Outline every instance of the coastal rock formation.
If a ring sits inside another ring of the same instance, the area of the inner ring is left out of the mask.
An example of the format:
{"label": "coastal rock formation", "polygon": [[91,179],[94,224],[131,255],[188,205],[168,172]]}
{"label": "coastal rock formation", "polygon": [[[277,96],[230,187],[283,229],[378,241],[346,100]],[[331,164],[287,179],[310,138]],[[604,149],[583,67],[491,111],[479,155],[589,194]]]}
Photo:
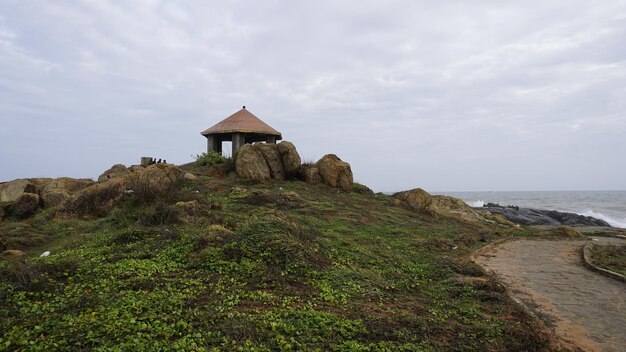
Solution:
{"label": "coastal rock formation", "polygon": [[423,213],[433,215],[441,215],[453,217],[464,221],[471,222],[495,224],[506,226],[511,226],[515,225],[500,215],[489,214],[474,209],[466,204],[463,200],[448,196],[440,195],[432,195],[420,188],[410,190],[392,194],[395,199],[394,205],[403,206],[412,210]]}
{"label": "coastal rock formation", "polygon": [[303,177],[305,182],[310,183],[321,183],[322,181],[321,174],[320,176],[319,169],[314,165],[310,165],[304,166],[303,164],[302,171]]}
{"label": "coastal rock formation", "polygon": [[346,162],[343,161],[334,154],[327,154],[317,161],[315,165],[323,182],[331,187],[340,189],[347,192],[352,189],[353,177],[350,165]]}
{"label": "coastal rock formation", "polygon": [[126,189],[133,191],[136,196],[146,199],[163,196],[170,192],[178,180],[184,179],[185,171],[171,164],[154,164],[147,167],[143,170],[131,173],[121,179]]}
{"label": "coastal rock formation", "polygon": [[284,141],[278,144],[260,143],[243,145],[238,151],[235,163],[235,169],[239,177],[261,181],[273,179],[279,181],[296,177],[300,168],[300,157],[294,145],[289,142]]}
{"label": "coastal rock formation", "polygon": [[23,219],[32,216],[39,208],[39,202],[40,200],[38,195],[33,193],[23,193],[20,197],[13,202],[4,208],[7,214],[17,217],[19,219]]}
{"label": "coastal rock formation", "polygon": [[6,216],[13,216],[20,219],[26,218],[33,215],[40,207],[47,208],[57,206],[69,199],[71,195],[88,186],[94,183],[91,179],[75,179],[67,177],[55,178],[57,179],[47,178],[20,179],[0,184],[0,195],[2,205],[1,209],[0,220]]}
{"label": "coastal rock formation", "polygon": [[257,145],[245,144],[239,150],[236,158],[235,167],[236,172],[239,177],[261,181],[269,180],[271,178],[270,169],[262,154]]}
{"label": "coastal rock formation", "polygon": [[281,157],[286,177],[288,178],[292,178],[296,177],[300,169],[301,163],[301,159],[297,151],[295,145],[287,141],[283,141],[277,145],[277,149]]}
{"label": "coastal rock formation", "polygon": [[277,147],[278,146],[274,144],[261,143],[253,146],[260,152],[265,160],[270,171],[270,175],[272,179],[281,181],[285,179],[285,172],[282,159]]}
{"label": "coastal rock formation", "polygon": [[235,171],[239,177],[258,181],[294,179],[300,178],[309,183],[323,183],[335,188],[345,191],[351,191],[353,182],[353,176],[350,165],[333,154],[326,155],[314,164],[305,166],[301,165],[301,159],[294,145],[286,140],[278,144],[262,143],[246,144],[239,148],[235,163]]}
{"label": "coastal rock formation", "polygon": [[167,164],[153,164],[141,170],[103,182],[94,184],[78,192],[61,205],[60,210],[60,215],[95,216],[100,216],[105,215],[117,204],[122,201],[126,192],[132,193],[140,199],[151,199],[164,196],[172,189],[177,182],[183,179],[185,171],[173,165]]}
{"label": "coastal rock formation", "polygon": [[420,212],[424,212],[428,213],[432,212],[431,206],[432,202],[432,198],[430,194],[420,188],[416,188],[411,190],[400,192],[393,194],[393,197],[405,203],[412,209]]}
{"label": "coastal rock formation", "polygon": [[24,194],[27,193],[31,193],[36,194],[37,192],[35,184],[28,179],[17,179],[12,181],[3,183],[0,184],[0,203],[10,202],[14,202]]}
{"label": "coastal rock formation", "polygon": [[123,199],[124,195],[125,185],[123,179],[120,178],[106,182],[98,183],[79,191],[61,205],[59,209],[59,214],[63,215],[76,216],[92,215],[99,216],[105,215],[117,204]]}
{"label": "coastal rock formation", "polygon": [[505,226],[514,226],[514,224],[501,215],[482,212],[475,209],[467,205],[463,200],[449,196],[441,195],[434,195],[432,198],[431,210],[438,214],[440,214],[455,217],[462,220],[470,222],[483,222],[493,224],[497,224]]}
{"label": "coastal rock formation", "polygon": [[0,258],[7,260],[12,260],[20,258],[25,256],[26,255],[24,251],[18,250],[5,250],[0,253]]}
{"label": "coastal rock formation", "polygon": [[39,183],[39,195],[42,201],[44,208],[54,207],[59,205],[69,198],[73,194],[95,183],[90,179],[77,179],[65,177],[55,179],[48,179],[45,181]]}
{"label": "coastal rock formation", "polygon": [[111,167],[111,168],[107,170],[98,177],[98,182],[105,182],[112,179],[125,176],[131,172],[126,168],[126,166],[122,164],[116,164]]}
{"label": "coastal rock formation", "polygon": [[526,208],[522,208],[514,206],[502,206],[498,204],[489,203],[477,210],[486,211],[495,214],[500,214],[515,223],[523,225],[543,225],[556,226],[560,225],[575,226],[599,226],[610,227],[610,224],[603,220],[594,218],[589,216],[585,216],[572,213],[549,210],[545,210]]}
{"label": "coastal rock formation", "polygon": [[41,202],[43,203],[43,207],[46,208],[54,207],[58,206],[70,198],[70,194],[68,192],[61,190],[52,190],[47,192],[41,196]]}
{"label": "coastal rock formation", "polygon": [[65,191],[69,193],[74,193],[79,191],[95,183],[90,179],[76,179],[68,177],[59,177],[61,178],[51,179],[43,184],[43,189],[39,192],[42,194],[55,190],[61,190]]}

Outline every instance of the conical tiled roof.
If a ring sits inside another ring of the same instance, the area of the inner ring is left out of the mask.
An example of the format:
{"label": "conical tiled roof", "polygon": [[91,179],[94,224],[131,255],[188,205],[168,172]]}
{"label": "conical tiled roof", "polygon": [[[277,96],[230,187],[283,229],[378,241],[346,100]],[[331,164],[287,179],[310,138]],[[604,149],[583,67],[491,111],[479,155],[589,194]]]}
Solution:
{"label": "conical tiled roof", "polygon": [[200,133],[205,136],[211,134],[232,133],[236,132],[266,134],[278,136],[280,137],[281,133],[272,128],[253,114],[248,111],[244,106],[242,109],[228,117],[202,132]]}

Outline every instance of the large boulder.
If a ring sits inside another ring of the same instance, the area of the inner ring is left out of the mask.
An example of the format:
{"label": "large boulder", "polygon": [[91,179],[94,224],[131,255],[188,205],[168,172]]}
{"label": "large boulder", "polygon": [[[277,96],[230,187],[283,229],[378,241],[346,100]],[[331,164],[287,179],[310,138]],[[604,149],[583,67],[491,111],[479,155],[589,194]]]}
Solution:
{"label": "large boulder", "polygon": [[305,182],[310,183],[321,183],[322,181],[321,174],[320,176],[319,170],[316,166],[312,165],[303,165],[302,168],[302,172]]}
{"label": "large boulder", "polygon": [[277,149],[280,155],[282,162],[285,174],[287,178],[293,178],[299,173],[301,164],[301,159],[293,143],[287,141],[283,141],[277,144]]}
{"label": "large boulder", "polygon": [[177,182],[183,179],[185,171],[173,165],[167,164],[153,164],[141,170],[129,173],[125,176],[115,178],[105,182],[94,184],[76,193],[72,196],[60,206],[60,214],[64,215],[83,216],[102,216],[107,214],[112,208],[123,200],[125,192],[133,193],[139,200],[151,200],[157,198],[166,196],[175,186]]}
{"label": "large boulder", "polygon": [[265,143],[247,144],[243,145],[238,151],[235,163],[235,171],[239,177],[261,181],[272,179],[281,181],[287,179],[294,179],[299,175],[300,171],[301,159],[294,145],[286,140],[278,144]]}
{"label": "large boulder", "polygon": [[172,190],[176,183],[184,178],[185,171],[173,165],[160,163],[162,164],[154,164],[147,167],[143,170],[131,173],[122,179],[127,189],[134,191],[135,195],[144,199],[164,196]]}
{"label": "large boulder", "polygon": [[117,204],[123,199],[126,186],[123,178],[119,178],[106,182],[98,183],[79,191],[61,205],[58,212],[63,215],[78,216],[92,215],[97,216],[101,216],[105,215]]}
{"label": "large boulder", "polygon": [[253,147],[258,149],[263,156],[270,170],[271,178],[277,180],[281,181],[285,179],[285,171],[281,155],[279,152],[276,144],[261,143],[253,145]]}
{"label": "large boulder", "polygon": [[59,189],[55,189],[42,194],[41,199],[44,208],[49,208],[58,206],[70,198],[70,193],[64,190]]}
{"label": "large boulder", "polygon": [[396,193],[392,196],[398,199],[408,205],[412,209],[420,212],[431,213],[432,211],[431,209],[432,199],[431,195],[427,192],[420,188],[410,190]]}
{"label": "large boulder", "polygon": [[36,194],[37,192],[35,185],[31,181],[27,179],[19,179],[8,182],[2,183],[0,185],[0,203],[7,202],[14,202],[24,194],[27,193],[31,193]]}
{"label": "large boulder", "polygon": [[7,260],[11,260],[18,259],[25,256],[27,254],[26,253],[20,250],[5,250],[1,252],[0,253],[0,258]]}
{"label": "large boulder", "polygon": [[125,176],[131,172],[126,168],[126,166],[122,164],[116,164],[111,167],[111,168],[107,170],[102,174],[98,177],[98,182],[105,182],[110,180],[113,179]]}
{"label": "large boulder", "polygon": [[458,219],[466,222],[496,224],[509,227],[515,225],[504,217],[486,212],[479,211],[469,206],[461,199],[443,195],[432,195],[420,188],[409,190],[393,194],[394,200],[393,204],[406,207],[419,212],[435,216],[441,215]]}
{"label": "large boulder", "polygon": [[85,188],[94,184],[93,180],[89,179],[77,179],[66,177],[62,177],[60,178],[48,180],[39,192],[40,197],[45,208],[54,207],[58,206],[66,200],[70,198],[71,195]]}
{"label": "large boulder", "polygon": [[60,190],[66,191],[71,194],[79,191],[85,188],[94,184],[94,181],[90,179],[77,179],[66,177],[62,177],[53,179],[46,183],[41,192],[41,195],[51,191]]}
{"label": "large boulder", "polygon": [[35,194],[36,193],[41,196],[44,189],[47,185],[49,183],[55,179],[51,178],[31,178],[29,179],[34,185],[36,190]]}
{"label": "large boulder", "polygon": [[23,193],[20,197],[16,199],[13,203],[8,206],[8,213],[20,219],[23,219],[31,216],[39,209],[39,205],[40,199],[38,195],[33,193]]}
{"label": "large boulder", "polygon": [[263,155],[258,148],[250,144],[244,144],[238,151],[235,164],[235,169],[238,176],[243,178],[263,181],[271,179],[271,171]]}
{"label": "large boulder", "polygon": [[318,170],[323,183],[335,188],[338,188],[344,191],[351,191],[353,180],[353,176],[350,165],[346,162],[343,161],[334,154],[328,154],[323,157],[316,163],[316,167]]}

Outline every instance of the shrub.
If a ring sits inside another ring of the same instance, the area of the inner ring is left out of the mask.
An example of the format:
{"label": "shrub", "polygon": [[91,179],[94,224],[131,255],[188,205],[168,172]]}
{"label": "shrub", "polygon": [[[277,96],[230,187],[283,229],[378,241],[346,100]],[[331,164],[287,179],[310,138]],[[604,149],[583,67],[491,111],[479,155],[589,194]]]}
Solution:
{"label": "shrub", "polygon": [[203,167],[219,164],[225,163],[227,159],[219,153],[217,152],[205,153],[207,152],[201,154],[197,154],[194,158],[197,160],[195,162],[197,166],[205,166]]}

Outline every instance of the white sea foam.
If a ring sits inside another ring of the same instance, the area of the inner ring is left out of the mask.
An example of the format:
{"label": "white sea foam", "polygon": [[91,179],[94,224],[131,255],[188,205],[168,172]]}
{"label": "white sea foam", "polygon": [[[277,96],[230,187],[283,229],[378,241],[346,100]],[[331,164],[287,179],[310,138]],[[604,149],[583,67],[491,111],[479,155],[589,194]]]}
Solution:
{"label": "white sea foam", "polygon": [[621,228],[626,228],[626,219],[616,219],[608,216],[602,213],[593,211],[594,210],[587,210],[583,212],[578,213],[581,215],[588,216],[603,220],[610,224],[611,226]]}
{"label": "white sea foam", "polygon": [[481,207],[485,204],[487,204],[482,200],[477,200],[473,201],[465,201],[466,204],[472,207]]}

